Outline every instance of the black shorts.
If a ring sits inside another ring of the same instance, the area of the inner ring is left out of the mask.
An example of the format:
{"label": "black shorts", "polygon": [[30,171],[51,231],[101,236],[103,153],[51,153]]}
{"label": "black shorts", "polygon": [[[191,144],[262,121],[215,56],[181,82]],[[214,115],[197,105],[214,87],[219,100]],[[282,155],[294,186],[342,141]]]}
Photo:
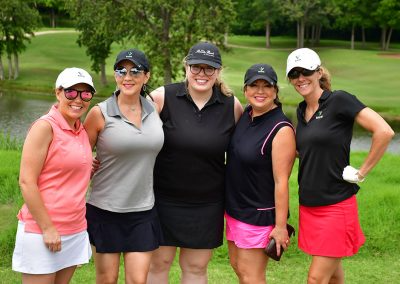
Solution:
{"label": "black shorts", "polygon": [[101,253],[137,252],[143,252],[152,251],[158,248],[163,239],[160,224],[157,213],[153,206],[152,210],[138,212],[118,213],[101,209],[90,204],[86,204],[86,215],[88,226],[87,231],[88,231],[90,243],[96,248],[96,252]]}

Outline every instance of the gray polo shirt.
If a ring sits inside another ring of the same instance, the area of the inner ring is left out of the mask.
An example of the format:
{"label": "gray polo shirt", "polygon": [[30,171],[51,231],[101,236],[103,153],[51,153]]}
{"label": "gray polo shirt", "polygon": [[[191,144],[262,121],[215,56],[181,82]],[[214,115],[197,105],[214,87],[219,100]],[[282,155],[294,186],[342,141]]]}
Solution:
{"label": "gray polo shirt", "polygon": [[151,102],[140,96],[142,107],[142,124],[140,129],[133,124],[123,116],[118,107],[116,94],[105,101],[98,104],[105,119],[105,125],[103,130],[99,134],[96,145],[97,158],[100,162],[100,167],[93,177],[91,187],[88,198],[88,203],[102,209],[114,212],[135,212],[148,210],[152,208],[154,204],[153,179],[153,170],[156,157],[162,147],[164,140],[164,136],[162,127],[162,123],[157,112]]}

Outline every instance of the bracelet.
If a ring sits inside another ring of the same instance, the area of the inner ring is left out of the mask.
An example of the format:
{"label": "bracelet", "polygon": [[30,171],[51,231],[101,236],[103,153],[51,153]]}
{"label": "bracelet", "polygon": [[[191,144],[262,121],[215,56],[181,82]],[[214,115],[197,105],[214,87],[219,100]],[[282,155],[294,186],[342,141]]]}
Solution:
{"label": "bracelet", "polygon": [[360,181],[358,182],[363,182],[365,180],[365,176],[364,176],[361,174],[360,174],[359,170],[357,173],[358,177],[362,178],[358,180]]}

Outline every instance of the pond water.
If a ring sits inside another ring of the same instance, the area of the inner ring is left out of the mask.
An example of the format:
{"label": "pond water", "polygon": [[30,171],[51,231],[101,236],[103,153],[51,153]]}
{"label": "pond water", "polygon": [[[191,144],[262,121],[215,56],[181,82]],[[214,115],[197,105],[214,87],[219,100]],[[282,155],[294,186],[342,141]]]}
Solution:
{"label": "pond water", "polygon": [[[24,93],[15,94],[3,92],[0,91],[0,131],[4,134],[8,135],[19,140],[24,140],[28,129],[32,122],[47,112],[55,101],[54,95],[49,94],[49,96],[28,94]],[[351,145],[351,149],[357,151],[367,151],[370,146],[370,134],[360,129],[356,129]],[[394,129],[397,134],[389,146],[387,151],[391,153],[400,154],[400,125],[391,123]],[[291,118],[294,122],[294,108],[289,108],[284,110]],[[92,105],[96,103],[96,101],[92,101]]]}

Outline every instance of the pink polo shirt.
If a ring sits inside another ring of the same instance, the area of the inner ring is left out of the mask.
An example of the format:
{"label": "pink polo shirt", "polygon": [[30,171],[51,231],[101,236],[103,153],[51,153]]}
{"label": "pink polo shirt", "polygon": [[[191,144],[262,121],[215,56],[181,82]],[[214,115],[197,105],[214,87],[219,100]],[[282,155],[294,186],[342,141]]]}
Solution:
{"label": "pink polo shirt", "polygon": [[[53,223],[61,235],[65,235],[74,234],[86,230],[87,226],[85,215],[86,211],[85,202],[85,197],[90,178],[92,154],[88,136],[82,124],[78,121],[79,125],[78,130],[72,130],[59,111],[55,104],[48,113],[40,118],[47,121],[51,124],[53,132],[53,139],[48,149],[48,153],[41,172],[38,178],[38,187],[42,197],[44,204]],[[25,232],[42,233],[40,228],[30,213],[25,203],[17,215],[19,220],[25,222]]]}

